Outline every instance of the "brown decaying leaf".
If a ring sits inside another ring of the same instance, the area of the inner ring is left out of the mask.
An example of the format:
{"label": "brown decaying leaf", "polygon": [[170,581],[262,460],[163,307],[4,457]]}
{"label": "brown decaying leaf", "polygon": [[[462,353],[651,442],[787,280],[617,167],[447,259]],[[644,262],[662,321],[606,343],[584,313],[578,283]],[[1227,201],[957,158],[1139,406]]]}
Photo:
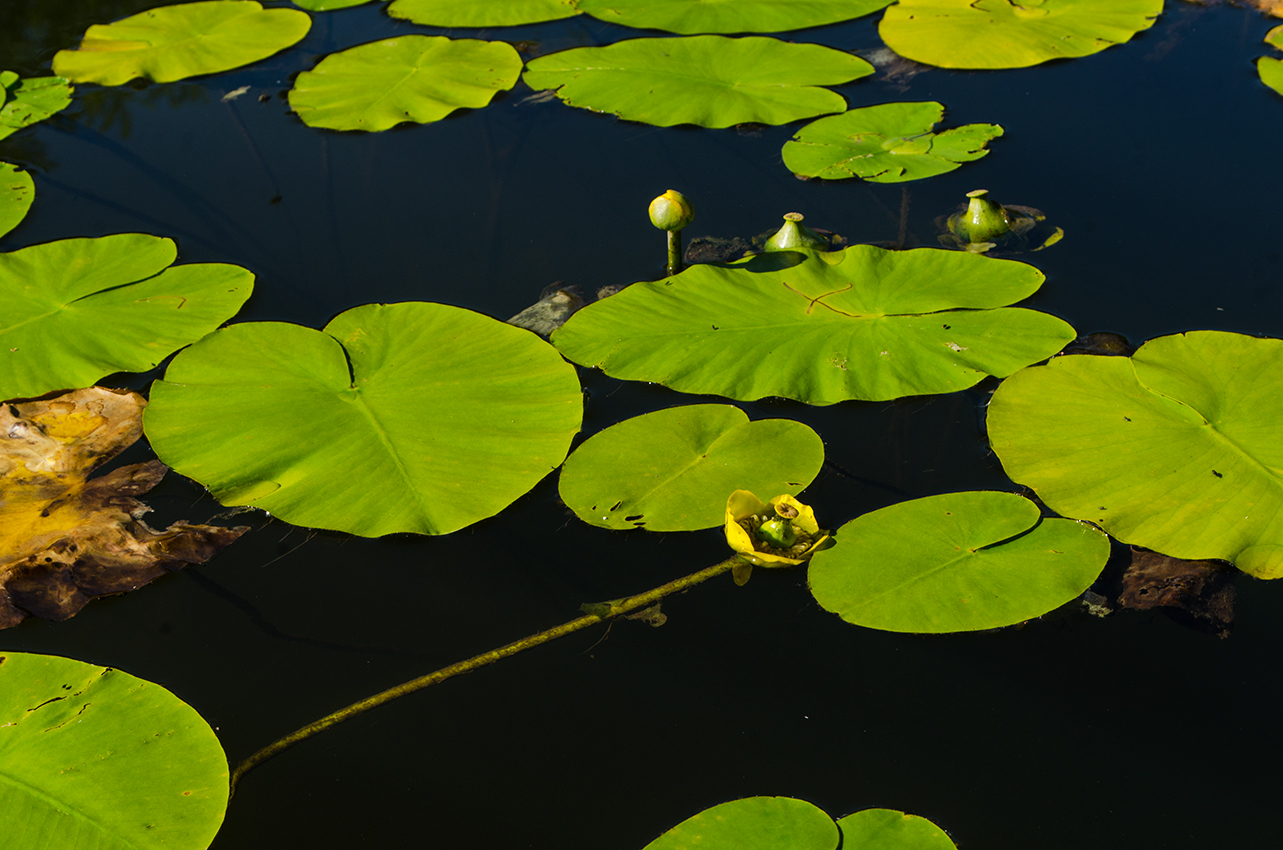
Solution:
{"label": "brown decaying leaf", "polygon": [[1189,624],[1225,637],[1234,618],[1233,606],[1235,595],[1232,579],[1234,572],[1230,566],[1220,561],[1204,560],[1193,561],[1177,559],[1156,552],[1132,548],[1132,561],[1123,577],[1119,604],[1125,607],[1139,609],[1163,607],[1183,612],[1194,620]]}
{"label": "brown decaying leaf", "polygon": [[168,470],[159,460],[130,465],[88,481],[87,474],[134,443],[141,435],[141,415],[147,401],[136,393],[92,387],[37,401],[0,404],[0,628],[11,627],[30,615],[61,621],[75,615],[91,598],[130,591],[169,571],[205,561],[249,529],[194,525],[181,521],[164,531],[153,530],[140,518],[151,509],[135,498],[156,486]]}

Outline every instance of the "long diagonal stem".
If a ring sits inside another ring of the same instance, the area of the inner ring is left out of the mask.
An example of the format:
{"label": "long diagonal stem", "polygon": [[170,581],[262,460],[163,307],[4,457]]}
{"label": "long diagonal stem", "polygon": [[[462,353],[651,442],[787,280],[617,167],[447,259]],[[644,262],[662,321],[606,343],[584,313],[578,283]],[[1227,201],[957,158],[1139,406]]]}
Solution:
{"label": "long diagonal stem", "polygon": [[240,779],[253,768],[290,747],[335,725],[398,698],[558,638],[610,619],[650,606],[667,595],[687,589],[728,571],[742,562],[737,556],[638,595],[602,603],[582,606],[587,615],[409,681],[347,706],[285,736],[253,754],[238,764],[229,778],[233,794]]}

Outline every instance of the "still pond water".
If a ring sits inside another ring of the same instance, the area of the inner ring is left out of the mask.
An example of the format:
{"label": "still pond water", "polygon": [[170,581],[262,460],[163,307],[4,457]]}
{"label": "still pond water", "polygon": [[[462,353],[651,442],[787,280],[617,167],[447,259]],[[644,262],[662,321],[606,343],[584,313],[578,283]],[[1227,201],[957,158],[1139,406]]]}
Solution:
{"label": "still pond water", "polygon": [[[966,849],[1269,847],[1278,829],[1283,584],[1240,579],[1234,633],[1222,641],[1151,612],[1050,620],[988,634],[915,637],[851,627],[816,607],[800,571],[758,571],[743,589],[725,577],[662,603],[669,620],[659,629],[628,621],[589,630],[356,719],[261,766],[242,782],[214,848],[497,847],[630,850],[704,807],[747,795],[807,798],[835,816],[878,805],[930,817]],[[257,292],[237,320],[283,320],[318,327],[351,305],[432,299],[506,319],[559,279],[587,291],[658,275],[664,239],[645,219],[647,201],[670,186],[688,195],[698,213],[689,235],[750,236],[793,210],[858,242],[898,238],[901,187],[795,180],[778,151],[798,126],[717,130],[652,128],[528,98],[523,83],[487,108],[372,136],[307,129],[283,101],[292,76],[334,50],[406,32],[534,42],[539,53],[621,40],[637,33],[588,19],[483,32],[430,30],[390,19],[375,5],[316,16],[310,36],[291,50],[245,69],[165,86],[81,87],[69,112],[6,141],[0,157],[32,170],[38,195],[28,219],[0,245],[4,250],[65,237],[139,231],[176,238],[182,262],[234,262],[258,274]],[[991,121],[1007,128],[986,159],[908,187],[908,240],[935,245],[935,219],[980,186],[1001,202],[1038,206],[1068,234],[1060,245],[1025,257],[1049,277],[1029,306],[1061,316],[1083,333],[1109,329],[1139,341],[1183,330],[1220,329],[1283,337],[1282,99],[1259,82],[1252,64],[1270,21],[1244,9],[1171,2],[1155,26],[1120,48],[1036,69],[870,78],[838,89],[854,107],[903,100],[944,102],[947,126]],[[0,648],[67,655],[160,682],[196,708],[216,729],[233,763],[282,734],[367,694],[576,616],[579,603],[633,594],[724,559],[721,533],[623,534],[585,527],[557,501],[555,474],[500,516],[448,537],[365,540],[296,528],[250,514],[253,531],[216,559],[123,597],[97,601],[65,624],[30,621],[0,635]],[[1015,489],[987,448],[982,415],[993,381],[954,396],[818,408],[774,400],[739,405],[753,417],[795,417],[822,434],[831,463],[805,495],[829,527],[903,499],[966,489]],[[5,0],[0,15],[3,67],[37,76],[88,27],[157,5],[143,0]],[[585,435],[641,412],[702,399],[586,373]],[[199,487],[174,477],[150,498],[159,524],[220,513]],[[857,52],[879,47],[874,17],[785,36]],[[1117,592],[1113,566],[1097,589]]]}

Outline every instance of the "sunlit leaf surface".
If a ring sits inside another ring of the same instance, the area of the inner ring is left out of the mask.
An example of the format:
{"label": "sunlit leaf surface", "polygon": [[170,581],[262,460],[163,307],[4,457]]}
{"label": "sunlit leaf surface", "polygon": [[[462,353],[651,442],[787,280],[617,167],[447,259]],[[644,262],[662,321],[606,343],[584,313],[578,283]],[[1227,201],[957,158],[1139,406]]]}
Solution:
{"label": "sunlit leaf surface", "polygon": [[1232,561],[1242,570],[1267,578],[1283,576],[1283,393],[1283,341],[1212,331],[1200,331],[1149,340],[1131,357],[1064,356],[1014,375],[997,389],[987,415],[991,444],[1012,479],[1029,486],[1057,513],[1093,521],[1118,539],[1183,559],[1219,558]]}
{"label": "sunlit leaf surface", "polygon": [[0,139],[6,138],[18,130],[45,119],[66,107],[70,102],[73,89],[65,78],[57,77],[48,77],[20,79],[16,73],[5,71],[0,73],[0,84],[3,88],[3,105],[0,109]]}
{"label": "sunlit leaf surface", "polygon": [[145,420],[146,433],[161,460],[205,485],[226,505],[255,505],[295,524],[376,536],[398,532],[445,534],[495,514],[533,487],[562,462],[581,421],[582,398],[576,372],[552,347],[531,333],[463,309],[438,304],[412,303],[360,306],[339,315],[321,331],[283,323],[238,323],[211,335],[175,358],[162,381],[155,382]]}
{"label": "sunlit leaf surface", "polygon": [[740,409],[726,405],[695,405],[671,408],[624,421],[591,437],[568,458],[561,474],[560,493],[564,502],[584,521],[597,526],[620,529],[643,528],[653,531],[695,530],[723,525],[727,496],[736,490],[796,495],[816,477],[824,460],[824,446],[818,435],[805,424],[785,419],[750,420]]}
{"label": "sunlit leaf surface", "polygon": [[1070,326],[1051,315],[1005,306],[1033,294],[1045,279],[1037,269],[1021,263],[935,249],[892,251],[862,245],[805,259],[801,253],[766,254],[732,266],[697,265],[663,281],[636,284],[577,313],[551,338],[576,363],[597,367],[614,377],[660,383],[687,393],[710,393],[746,400],[778,395],[817,405],[851,399],[880,400],[965,389],[988,375],[1004,376],[1055,353],[1076,335]]}
{"label": "sunlit leaf surface", "polygon": [[206,850],[222,822],[228,799],[228,763],[214,732],[198,713],[163,687],[120,671],[65,658],[16,652],[0,652],[0,750],[3,754],[3,770],[0,774],[0,833],[6,850]]}
{"label": "sunlit leaf surface", "polygon": [[642,29],[656,29],[685,34],[709,33],[781,32],[818,26],[858,18],[886,7],[893,0],[578,0],[577,6],[584,12],[604,21]]}
{"label": "sunlit leaf surface", "polygon": [[855,624],[889,631],[935,633],[989,629],[1013,624],[1042,615],[1074,599],[1091,585],[1103,568],[1110,552],[1108,537],[1089,525],[1066,519],[1041,519],[1037,505],[1017,494],[983,491],[945,494],[900,503],[860,516],[835,531],[836,546],[814,554],[807,577],[813,594],[822,607]]}
{"label": "sunlit leaf surface", "polygon": [[311,20],[307,13],[296,9],[275,8],[266,10],[254,0],[209,0],[150,9],[112,24],[90,26],[78,48],[59,51],[53,59],[54,73],[77,82],[119,85],[139,77],[165,82],[232,69],[258,61],[299,42],[308,32]]}
{"label": "sunlit leaf surface", "polygon": [[319,12],[339,10],[365,4],[372,0],[291,0],[295,5],[307,10]]}
{"label": "sunlit leaf surface", "polygon": [[178,254],[174,241],[146,234],[119,234],[93,239],[69,239],[32,246],[0,256],[0,302],[6,307],[0,314],[0,399],[36,396],[52,390],[86,386],[113,372],[150,370],[177,349],[205,335],[234,315],[252,292],[254,275],[239,266],[207,263],[170,266]]}
{"label": "sunlit leaf surface", "polygon": [[662,126],[689,124],[719,128],[747,122],[776,124],[845,110],[845,100],[836,93],[818,86],[846,83],[872,73],[873,67],[857,56],[813,44],[790,44],[774,39],[755,37],[696,36],[683,38],[634,39],[603,47],[577,48],[531,60],[523,79],[533,89],[557,89],[557,96],[569,105],[614,114],[622,118]]}
{"label": "sunlit leaf surface", "polygon": [[34,183],[29,173],[10,163],[0,163],[0,236],[12,231],[25,217],[34,199]]}
{"label": "sunlit leaf surface", "polygon": [[425,123],[436,121],[461,108],[478,108],[487,105],[496,92],[512,88],[521,72],[522,60],[508,43],[407,35],[355,47],[326,57],[314,70],[300,74],[289,94],[290,105],[307,125],[340,130],[382,131],[406,121]]}
{"label": "sunlit leaf surface", "polygon": [[[1258,71],[1261,81],[1283,95],[1283,61],[1275,57],[1261,57],[1257,62]],[[1283,51],[1283,26],[1278,26],[1268,32],[1265,41]]]}
{"label": "sunlit leaf surface", "polygon": [[743,850],[747,848],[770,848],[774,850],[836,850],[840,836],[837,826],[831,817],[819,808],[805,801],[784,797],[752,797],[724,803],[705,810],[685,820],[647,845],[643,850]]}
{"label": "sunlit leaf surface", "polygon": [[956,846],[946,833],[932,822],[924,818],[889,809],[866,809],[839,819],[837,823],[842,833],[844,847],[865,848],[872,850],[956,850]]}
{"label": "sunlit leaf surface", "polygon": [[988,154],[987,142],[1003,134],[1003,127],[991,124],[972,124],[935,133],[931,129],[943,118],[944,106],[935,102],[919,103],[894,103],[849,110],[843,114],[819,119],[803,127],[794,138],[783,146],[782,154],[785,165],[796,174],[827,179],[858,177],[875,182],[901,182],[925,178],[954,170],[963,162],[976,160]]}
{"label": "sunlit leaf surface", "polygon": [[387,8],[388,14],[396,18],[403,18],[422,25],[446,27],[490,27],[513,26],[561,19],[581,14],[572,0],[395,0]]}
{"label": "sunlit leaf surface", "polygon": [[1136,32],[1149,28],[1164,6],[1162,0],[963,0],[903,0],[889,7],[879,25],[879,33],[891,50],[914,61],[951,68],[991,69],[1025,67],[1054,59],[1086,56],[1131,39]]}

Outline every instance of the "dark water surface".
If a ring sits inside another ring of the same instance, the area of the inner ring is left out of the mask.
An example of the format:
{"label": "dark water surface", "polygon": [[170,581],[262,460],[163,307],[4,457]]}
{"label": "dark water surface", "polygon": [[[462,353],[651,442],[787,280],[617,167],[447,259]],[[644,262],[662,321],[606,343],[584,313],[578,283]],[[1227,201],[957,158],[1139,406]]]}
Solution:
{"label": "dark water surface", "polygon": [[[632,621],[589,630],[356,719],[263,765],[243,781],[214,848],[496,847],[632,850],[699,809],[744,795],[793,795],[838,815],[876,805],[934,819],[964,848],[1060,850],[1271,846],[1277,822],[1282,585],[1241,578],[1235,632],[1222,641],[1150,612],[1046,621],[988,634],[913,637],[854,628],[817,608],[799,571],[758,571],[743,589],[719,579],[662,603],[669,622],[656,630]],[[558,279],[590,291],[657,275],[664,239],[645,219],[648,200],[668,187],[683,190],[698,209],[690,234],[754,235],[793,209],[857,242],[897,238],[901,187],[796,180],[780,162],[779,148],[800,126],[732,130],[658,129],[528,98],[524,83],[483,109],[371,136],[312,130],[290,115],[283,97],[292,76],[331,51],[404,32],[536,41],[543,53],[636,35],[589,19],[490,31],[435,31],[388,19],[376,5],[316,16],[312,32],[299,46],[249,68],[164,86],[80,87],[70,111],[0,144],[0,157],[31,169],[38,193],[29,218],[0,244],[4,250],[60,238],[142,230],[177,239],[182,262],[235,262],[257,273],[257,292],[237,320],[285,320],[318,327],[346,308],[371,301],[436,300],[508,318]],[[1259,83],[1252,63],[1272,22],[1244,9],[1170,3],[1153,30],[1095,56],[1021,71],[922,73],[899,85],[874,78],[839,88],[853,106],[933,98],[947,105],[946,125],[994,121],[1008,130],[984,160],[909,186],[909,239],[935,245],[934,220],[980,186],[1001,202],[1038,206],[1068,234],[1059,246],[1023,257],[1049,276],[1030,306],[1061,316],[1083,333],[1110,329],[1140,340],[1195,328],[1282,336],[1283,99]],[[722,533],[627,535],[583,526],[557,500],[555,474],[500,516],[444,538],[356,539],[247,515],[255,530],[215,560],[119,598],[96,601],[68,623],[27,622],[0,635],[0,648],[59,654],[119,668],[167,686],[210,720],[234,763],[280,735],[367,694],[574,617],[580,603],[636,593],[723,559]],[[829,526],[903,499],[963,489],[1013,489],[983,435],[990,382],[951,396],[817,408],[774,400],[740,405],[754,417],[791,416],[817,428],[834,463],[806,493]],[[3,67],[38,75],[88,27],[157,5],[138,0],[6,0],[0,10]],[[586,435],[638,413],[702,399],[586,373]],[[173,477],[151,500],[161,523],[220,512],[201,488]],[[785,36],[854,51],[880,46],[873,18]],[[226,104],[221,96],[244,85],[251,92]]]}

